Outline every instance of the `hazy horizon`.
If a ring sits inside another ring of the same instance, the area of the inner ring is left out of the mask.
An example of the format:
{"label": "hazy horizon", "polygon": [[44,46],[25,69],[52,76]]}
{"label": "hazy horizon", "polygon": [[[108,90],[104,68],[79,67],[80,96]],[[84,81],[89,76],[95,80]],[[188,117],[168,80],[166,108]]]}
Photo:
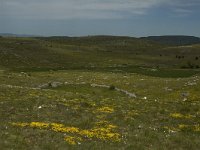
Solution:
{"label": "hazy horizon", "polygon": [[13,37],[11,36],[24,37],[55,37],[53,36],[58,37],[88,37],[92,36],[90,37],[95,36],[114,36],[119,37],[117,36],[122,37],[120,36],[125,37],[141,38],[146,37],[154,37],[159,36],[157,37],[162,36],[180,36],[195,37],[200,38],[200,36],[190,35],[177,35],[173,34],[169,35],[153,35],[139,36],[123,35],[119,35],[105,34],[101,34],[85,35],[79,35],[75,36],[71,35],[72,36],[68,35],[47,35],[31,34],[15,33],[0,33],[0,36],[6,36],[4,37],[8,36],[9,38],[9,36]]}

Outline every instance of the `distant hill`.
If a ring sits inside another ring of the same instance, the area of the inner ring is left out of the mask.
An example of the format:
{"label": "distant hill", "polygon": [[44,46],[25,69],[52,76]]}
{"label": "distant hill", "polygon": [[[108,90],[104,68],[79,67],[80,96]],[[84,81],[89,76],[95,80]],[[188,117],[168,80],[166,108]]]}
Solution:
{"label": "distant hill", "polygon": [[[76,45],[76,44],[85,45],[91,45],[91,44],[108,46],[119,45],[123,46],[126,45],[134,45],[135,49],[137,47],[142,48],[143,46],[145,47],[151,45],[155,45],[176,46],[182,46],[189,45],[200,44],[200,39],[199,37],[191,36],[174,35],[154,36],[143,37],[139,38],[124,36],[112,36],[104,35],[101,35],[97,36],[88,36],[78,37],[58,36],[46,37],[46,40],[49,40],[60,43],[66,43]],[[4,33],[0,33],[0,37],[41,37],[43,36],[24,34],[20,34]]]}
{"label": "distant hill", "polygon": [[200,44],[185,46],[169,46],[162,44],[153,40],[129,37],[115,36],[97,36],[75,37],[26,37],[2,37],[0,40],[0,68],[5,68],[17,70],[34,70],[38,71],[68,69],[81,69],[86,68],[90,70],[101,68],[107,69],[111,68],[118,69],[124,69],[124,67],[128,70],[137,67],[157,67],[186,68],[191,67],[196,68],[200,68]]}
{"label": "distant hill", "polygon": [[23,34],[19,34],[5,33],[0,33],[0,36],[3,37],[38,37],[38,35],[33,35]]}
{"label": "distant hill", "polygon": [[180,46],[189,45],[198,44],[200,43],[200,39],[199,37],[189,36],[151,36],[147,37],[143,37],[140,39],[144,39],[156,42],[167,45],[176,46]]}
{"label": "distant hill", "polygon": [[135,64],[139,62],[143,63],[145,61],[134,58],[144,53],[152,53],[156,49],[160,49],[164,46],[161,46],[155,42],[130,37],[100,36],[88,36],[86,37],[39,37],[35,38],[29,37],[30,38],[12,37],[4,37],[0,39],[0,67],[9,68],[37,68],[41,69],[72,68],[81,68],[89,66],[110,66],[118,64],[120,65],[125,64]]}
{"label": "distant hill", "polygon": [[153,49],[162,47],[164,46],[156,42],[152,41],[145,40],[133,37],[123,36],[112,36],[100,35],[98,36],[92,36],[74,37],[61,37],[57,36],[42,38],[39,37],[38,39],[47,41],[51,41],[55,43],[71,45],[78,46],[90,46],[98,47],[101,49],[112,51],[122,51],[129,50],[127,51],[133,50],[140,49]]}

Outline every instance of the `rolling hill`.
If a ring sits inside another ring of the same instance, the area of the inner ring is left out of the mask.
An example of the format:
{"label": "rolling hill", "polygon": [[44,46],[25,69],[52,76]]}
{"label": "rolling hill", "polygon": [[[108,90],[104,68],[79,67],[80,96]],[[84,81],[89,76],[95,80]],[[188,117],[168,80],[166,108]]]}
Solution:
{"label": "rolling hill", "polygon": [[156,68],[163,69],[167,68],[176,69],[198,69],[200,65],[200,52],[198,44],[197,45],[181,46],[173,46],[164,44],[146,39],[128,37],[104,36],[89,36],[85,37],[28,37],[4,37],[0,38],[0,65],[1,67],[13,70],[60,70],[77,69],[100,70],[110,71],[117,70],[133,72],[145,72],[140,68]]}
{"label": "rolling hill", "polygon": [[200,43],[200,39],[199,37],[189,36],[151,36],[147,37],[140,38],[142,39],[146,39],[152,41],[153,41],[167,45],[176,46],[180,46],[189,45],[198,44]]}

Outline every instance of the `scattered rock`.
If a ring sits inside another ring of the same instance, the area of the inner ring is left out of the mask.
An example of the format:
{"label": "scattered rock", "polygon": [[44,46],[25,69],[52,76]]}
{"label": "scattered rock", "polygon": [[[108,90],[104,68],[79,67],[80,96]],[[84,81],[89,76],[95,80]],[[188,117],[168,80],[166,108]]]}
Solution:
{"label": "scattered rock", "polygon": [[58,82],[48,82],[50,83],[46,83],[44,84],[39,86],[39,88],[43,89],[44,88],[51,88],[49,87],[55,88],[62,85],[64,83]]}
{"label": "scattered rock", "polygon": [[138,129],[142,129],[143,128],[140,124],[138,127]]}
{"label": "scattered rock", "polygon": [[170,87],[165,87],[164,90],[167,91],[173,91],[173,89],[168,88]]}
{"label": "scattered rock", "polygon": [[159,71],[156,69],[151,69],[152,73],[153,72]]}
{"label": "scattered rock", "polygon": [[193,86],[198,84],[195,82],[189,82],[184,85],[186,86]]}
{"label": "scattered rock", "polygon": [[42,88],[48,88],[49,87],[49,83],[45,83],[45,84],[39,86],[38,88],[44,89]]}
{"label": "scattered rock", "polygon": [[62,85],[62,83],[60,82],[52,82],[48,84],[50,85],[48,86],[55,88]]}
{"label": "scattered rock", "polygon": [[128,92],[128,91],[117,88],[115,88],[116,90],[125,94],[129,96],[129,97],[133,97],[136,98],[137,96],[133,93]]}
{"label": "scattered rock", "polygon": [[110,86],[106,85],[93,84],[90,85],[93,87],[99,87],[106,88],[110,88]]}
{"label": "scattered rock", "polygon": [[190,95],[189,94],[188,92],[183,92],[182,94],[181,92],[181,97],[186,98]]}
{"label": "scattered rock", "polygon": [[117,88],[118,87],[113,86],[103,85],[95,84],[91,84],[92,87],[96,87],[109,88],[109,89],[112,88],[110,89],[115,90],[123,93],[129,96],[130,97],[136,98],[137,97],[135,93],[131,93],[125,90]]}

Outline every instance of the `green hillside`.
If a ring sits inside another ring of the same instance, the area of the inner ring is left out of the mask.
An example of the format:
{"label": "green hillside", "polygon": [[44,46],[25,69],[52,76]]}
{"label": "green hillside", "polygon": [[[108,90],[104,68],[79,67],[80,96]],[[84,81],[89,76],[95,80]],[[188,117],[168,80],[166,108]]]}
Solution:
{"label": "green hillside", "polygon": [[200,95],[200,72],[199,68],[200,64],[200,44],[183,46],[172,46],[142,39],[127,37],[101,36],[90,36],[86,37],[38,37],[33,38],[1,37],[0,40],[0,149],[5,150],[9,149],[24,150],[30,149],[37,150],[42,150],[47,149],[52,150],[59,149],[86,150],[91,149],[97,150],[106,149],[104,150],[123,149],[129,150],[136,149],[148,149],[152,150],[159,149],[199,149],[200,145],[200,103],[199,99]]}
{"label": "green hillside", "polygon": [[[173,47],[160,44],[146,40],[128,37],[100,36],[89,36],[87,37],[63,37],[31,38],[11,38],[5,37],[0,39],[0,66],[9,69],[14,70],[25,71],[58,70],[79,69],[113,71],[126,71],[159,76],[163,73],[168,74],[168,70],[172,70],[172,74],[175,72],[174,69],[184,69],[183,77],[186,71],[186,76],[197,72],[197,70],[188,71],[185,69],[198,69],[200,65],[200,53],[198,45],[184,46],[179,46]],[[151,70],[151,68],[155,68],[160,69],[161,72],[157,72],[145,71],[147,70]],[[179,74],[180,70],[178,70],[176,74]],[[167,67],[167,71],[164,71]]]}

